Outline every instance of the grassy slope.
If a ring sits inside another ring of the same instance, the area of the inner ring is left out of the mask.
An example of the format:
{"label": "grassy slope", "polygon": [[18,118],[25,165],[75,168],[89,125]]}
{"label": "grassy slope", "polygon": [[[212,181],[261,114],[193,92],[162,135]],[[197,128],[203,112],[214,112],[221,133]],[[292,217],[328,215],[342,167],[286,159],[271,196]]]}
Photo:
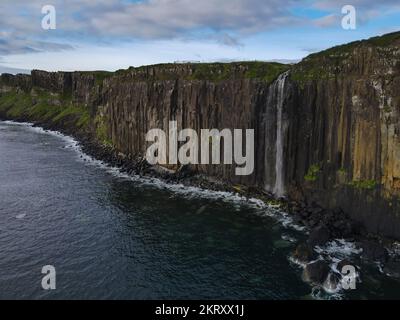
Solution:
{"label": "grassy slope", "polygon": [[335,78],[335,73],[331,71],[340,69],[342,65],[346,63],[346,59],[350,57],[354,50],[365,48],[390,48],[396,45],[398,46],[400,42],[400,32],[394,32],[381,36],[370,38],[371,39],[357,41],[342,45],[336,46],[320,52],[312,54],[307,57],[297,64],[292,69],[292,79],[300,83],[301,84],[309,80],[317,80]]}
{"label": "grassy slope", "polygon": [[[278,77],[282,73],[286,71],[291,67],[289,65],[273,62],[250,61],[248,62],[216,63],[191,63],[185,64],[173,63],[145,66],[136,68],[132,67],[126,70],[118,70],[115,74],[121,76],[129,74],[145,74],[152,80],[172,80],[177,78],[185,80],[207,80],[216,82],[233,79],[258,79],[270,83]],[[189,69],[191,70],[190,74],[183,75],[179,75],[174,71],[180,69]],[[149,76],[147,71],[151,69],[155,69],[158,71],[156,76]]]}
{"label": "grassy slope", "polygon": [[[81,73],[93,74],[97,85],[101,84],[106,78],[128,75],[144,75],[151,80],[165,80],[178,78],[189,80],[207,80],[216,82],[231,79],[256,79],[270,83],[282,73],[291,68],[293,79],[301,82],[329,77],[325,70],[326,65],[338,65],[351,54],[354,49],[364,46],[389,47],[394,43],[400,43],[400,31],[362,41],[358,41],[332,48],[309,56],[298,64],[293,66],[271,62],[256,62],[210,63],[164,64],[121,70],[114,72],[98,71]],[[111,143],[107,137],[107,129],[104,124],[104,120],[97,116],[92,119],[88,108],[83,106],[73,105],[71,97],[55,94],[39,88],[35,88],[30,94],[14,88],[11,92],[0,93],[0,115],[7,118],[43,122],[56,126],[66,126],[83,131],[89,131],[90,124],[94,124],[96,135],[99,141],[107,145]],[[149,76],[149,69],[157,69],[157,76]],[[183,70],[183,76],[176,73],[181,69]],[[0,86],[2,85],[0,77]]]}
{"label": "grassy slope", "polygon": [[[99,142],[108,146],[112,144],[108,135],[108,129],[104,117],[98,115],[91,115],[88,107],[81,106],[73,104],[71,95],[64,95],[53,93],[41,88],[36,87],[29,93],[15,88],[8,92],[0,93],[0,116],[3,118],[44,123],[53,127],[68,128],[77,131],[93,132]],[[191,80],[208,80],[216,82],[229,79],[242,78],[258,79],[270,83],[283,72],[289,69],[288,65],[277,63],[255,62],[238,62],[236,63],[210,63],[188,64],[165,64],[135,68],[113,72],[100,71],[84,72],[79,72],[85,74],[94,75],[96,85],[102,84],[104,80],[116,76],[122,76],[130,73],[130,72],[147,74],[148,68],[157,68],[158,79],[149,77],[149,80],[166,80],[177,76],[182,79]],[[183,67],[186,68],[190,67],[192,71],[189,76],[183,76],[178,74],[174,71]],[[1,82],[0,76],[0,87],[7,84]]]}
{"label": "grassy slope", "polygon": [[42,89],[36,88],[30,93],[26,93],[22,91],[18,91],[14,89],[9,92],[0,94],[0,115],[7,118],[19,120],[35,121],[43,123],[47,123],[56,126],[71,126],[79,130],[85,130],[89,127],[90,118],[89,109],[81,106],[74,105],[69,98],[63,97],[57,94],[50,93]]}

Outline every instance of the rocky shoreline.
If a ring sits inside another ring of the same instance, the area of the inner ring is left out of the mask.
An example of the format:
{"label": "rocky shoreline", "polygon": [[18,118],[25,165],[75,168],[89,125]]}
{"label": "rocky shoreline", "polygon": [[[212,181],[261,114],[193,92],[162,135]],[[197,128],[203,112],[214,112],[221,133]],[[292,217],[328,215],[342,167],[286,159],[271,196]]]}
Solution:
{"label": "rocky shoreline", "polygon": [[[357,271],[359,263],[374,263],[378,265],[382,273],[400,280],[400,246],[395,240],[368,233],[362,225],[352,220],[341,210],[327,210],[313,203],[311,206],[288,199],[275,199],[273,195],[258,189],[235,185],[199,174],[188,166],[183,166],[176,170],[171,170],[157,166],[150,166],[144,158],[130,159],[108,146],[100,144],[89,134],[83,131],[78,132],[72,128],[44,122],[35,122],[34,126],[47,130],[56,131],[74,138],[78,141],[84,153],[113,167],[119,168],[121,172],[133,175],[157,178],[171,184],[180,184],[198,187],[202,189],[235,193],[246,198],[256,198],[268,204],[279,205],[281,209],[289,214],[295,224],[305,228],[307,236],[307,240],[298,244],[292,254],[291,260],[303,268],[303,280],[313,285],[322,287],[327,292],[335,292],[340,290],[343,276],[341,272],[343,266],[350,265],[355,265]],[[343,239],[353,244],[358,253],[353,262],[345,259],[339,261],[328,261],[321,252],[323,247],[332,243],[338,239]],[[20,122],[31,122],[31,119],[11,119],[0,115],[0,120],[10,120]]]}

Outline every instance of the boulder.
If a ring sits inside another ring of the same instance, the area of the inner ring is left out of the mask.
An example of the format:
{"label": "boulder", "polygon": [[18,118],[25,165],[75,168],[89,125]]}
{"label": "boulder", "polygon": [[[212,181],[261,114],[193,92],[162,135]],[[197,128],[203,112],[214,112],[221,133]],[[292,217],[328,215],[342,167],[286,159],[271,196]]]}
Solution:
{"label": "boulder", "polygon": [[337,264],[337,269],[340,273],[341,271],[342,273],[343,267],[348,266],[355,266],[355,264],[350,261],[346,259],[342,260]]}
{"label": "boulder", "polygon": [[317,261],[309,264],[304,268],[303,273],[303,280],[306,282],[321,285],[323,285],[328,276],[330,270],[329,266],[326,262],[322,260]]}
{"label": "boulder", "polygon": [[301,263],[308,263],[313,260],[316,259],[316,254],[313,250],[309,245],[302,243],[304,244],[299,244],[296,248],[292,256],[293,258]]}
{"label": "boulder", "polygon": [[338,288],[340,281],[341,278],[340,277],[337,273],[334,273],[330,272],[324,282],[323,285],[324,290],[328,292],[336,292]]}

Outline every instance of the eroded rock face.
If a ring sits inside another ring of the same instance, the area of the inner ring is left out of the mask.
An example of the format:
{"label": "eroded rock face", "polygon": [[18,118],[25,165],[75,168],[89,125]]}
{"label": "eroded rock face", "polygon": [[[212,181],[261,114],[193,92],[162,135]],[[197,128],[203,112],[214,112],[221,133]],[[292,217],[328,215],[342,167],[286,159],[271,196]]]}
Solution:
{"label": "eroded rock face", "polygon": [[316,253],[313,251],[313,247],[307,244],[299,244],[296,248],[292,255],[294,260],[302,264],[306,264],[316,259],[317,257]]}
{"label": "eroded rock face", "polygon": [[303,271],[303,280],[306,282],[314,284],[321,285],[325,282],[329,274],[330,269],[328,264],[325,261],[319,260],[306,265],[306,266]]}
{"label": "eroded rock face", "polygon": [[314,201],[326,208],[339,207],[350,214],[353,219],[363,222],[370,231],[393,236],[400,233],[399,224],[399,204],[397,200],[400,191],[398,187],[400,158],[400,118],[400,38],[399,34],[389,36],[387,41],[373,40],[335,48],[319,54],[313,55],[293,68],[292,74],[295,90],[293,104],[286,107],[291,110],[288,147],[288,158],[293,160],[287,167],[287,183],[292,189],[291,193],[296,194],[310,202]]}
{"label": "eroded rock face", "polygon": [[[294,66],[237,63],[229,65],[208,65],[174,64],[132,68],[114,73],[66,72],[51,73],[34,70],[31,76],[2,75],[0,79],[0,95],[16,88],[29,92],[37,87],[65,96],[74,104],[90,109],[90,125],[86,128],[98,141],[111,145],[119,152],[133,159],[143,157],[147,148],[145,136],[150,129],[159,128],[167,132],[169,121],[177,120],[179,129],[255,129],[255,170],[251,176],[237,176],[233,165],[193,165],[189,170],[200,172],[229,182],[263,190],[307,204],[315,203],[324,208],[340,209],[365,226],[368,231],[400,238],[400,205],[397,199],[400,195],[400,33],[334,48],[311,56]],[[290,68],[289,73],[283,76],[284,71]],[[321,222],[315,221],[314,228]],[[328,220],[335,220],[329,215]]]}

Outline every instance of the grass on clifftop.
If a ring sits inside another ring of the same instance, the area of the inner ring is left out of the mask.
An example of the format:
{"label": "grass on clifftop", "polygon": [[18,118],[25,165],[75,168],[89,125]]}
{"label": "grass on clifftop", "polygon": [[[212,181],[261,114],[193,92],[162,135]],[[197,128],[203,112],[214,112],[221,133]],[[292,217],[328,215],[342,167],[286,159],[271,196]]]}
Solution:
{"label": "grass on clifftop", "polygon": [[189,80],[207,80],[216,82],[233,79],[259,79],[270,83],[278,77],[282,73],[290,69],[290,65],[273,62],[247,61],[247,62],[217,63],[171,63],[143,66],[135,68],[131,67],[126,70],[118,70],[115,75],[122,75],[131,74],[137,77],[143,77],[149,80],[172,80],[176,79]]}
{"label": "grass on clifftop", "polygon": [[79,129],[84,129],[89,125],[90,117],[89,110],[85,107],[73,105],[69,99],[66,99],[58,95],[52,94],[40,89],[35,89],[34,94],[27,93],[20,91],[13,90],[9,92],[0,95],[0,114],[2,114],[9,118],[20,120],[23,120],[45,122],[56,125],[61,124],[69,125]]}
{"label": "grass on clifftop", "polygon": [[218,81],[235,78],[235,76],[239,77],[243,77],[247,79],[259,79],[270,83],[278,77],[282,73],[288,70],[290,66],[278,63],[258,62],[254,62],[221,63],[199,64],[194,64],[193,67],[194,71],[192,76],[189,78],[197,80],[209,80]]}
{"label": "grass on clifftop", "polygon": [[312,80],[317,80],[333,78],[335,74],[340,68],[348,57],[352,55],[354,50],[362,47],[379,48],[386,48],[400,43],[400,32],[395,32],[364,40],[355,41],[347,44],[336,46],[320,52],[309,55],[299,63],[293,67],[291,74],[292,79],[302,84],[307,81]]}
{"label": "grass on clifftop", "polygon": [[111,77],[115,74],[114,72],[104,71],[84,71],[83,74],[89,74],[94,76],[96,85],[100,85],[106,79]]}

